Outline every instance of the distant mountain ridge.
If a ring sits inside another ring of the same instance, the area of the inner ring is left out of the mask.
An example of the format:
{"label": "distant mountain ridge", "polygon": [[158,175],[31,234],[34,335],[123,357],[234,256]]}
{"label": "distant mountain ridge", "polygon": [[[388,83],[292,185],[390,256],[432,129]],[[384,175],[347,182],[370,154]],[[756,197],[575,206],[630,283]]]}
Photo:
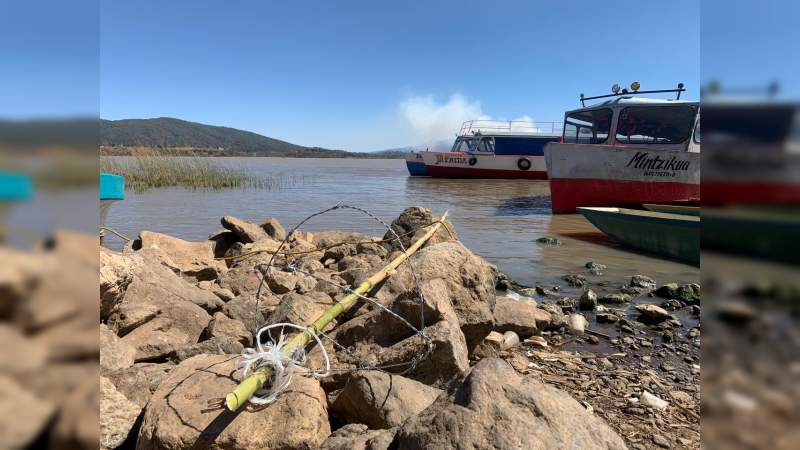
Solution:
{"label": "distant mountain ridge", "polygon": [[393,152],[363,153],[327,149],[318,147],[306,147],[267,137],[256,133],[228,127],[208,125],[169,117],[147,119],[100,120],[100,143],[104,154],[125,154],[127,147],[173,148],[190,149],[195,153],[204,153],[225,156],[269,156],[278,157],[391,158],[402,157]]}

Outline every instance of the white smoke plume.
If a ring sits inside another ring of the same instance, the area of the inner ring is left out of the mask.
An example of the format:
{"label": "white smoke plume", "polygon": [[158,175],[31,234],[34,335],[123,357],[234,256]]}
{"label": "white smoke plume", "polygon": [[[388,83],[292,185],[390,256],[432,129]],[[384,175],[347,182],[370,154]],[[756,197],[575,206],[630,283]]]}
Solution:
{"label": "white smoke plume", "polygon": [[479,119],[490,119],[490,117],[482,112],[481,106],[479,101],[470,102],[460,94],[454,94],[445,104],[437,103],[432,95],[410,97],[399,105],[400,115],[409,126],[417,142],[424,143],[452,139],[460,128],[462,123],[468,120]]}

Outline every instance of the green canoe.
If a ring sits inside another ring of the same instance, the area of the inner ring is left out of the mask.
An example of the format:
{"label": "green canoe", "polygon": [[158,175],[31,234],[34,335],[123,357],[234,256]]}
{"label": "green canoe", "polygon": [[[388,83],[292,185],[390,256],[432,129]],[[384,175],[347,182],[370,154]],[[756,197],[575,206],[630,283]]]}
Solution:
{"label": "green canoe", "polygon": [[628,246],[691,263],[699,264],[700,250],[700,217],[686,215],[608,207],[578,207],[578,211],[590,222],[608,236]]}
{"label": "green canoe", "polygon": [[700,207],[696,206],[684,206],[680,205],[660,204],[643,204],[642,206],[646,209],[650,211],[685,215],[696,216],[700,216]]}
{"label": "green canoe", "polygon": [[704,224],[702,230],[702,245],[704,249],[713,250],[793,264],[800,264],[800,207],[772,207],[740,206],[724,208],[704,208],[702,214]]}

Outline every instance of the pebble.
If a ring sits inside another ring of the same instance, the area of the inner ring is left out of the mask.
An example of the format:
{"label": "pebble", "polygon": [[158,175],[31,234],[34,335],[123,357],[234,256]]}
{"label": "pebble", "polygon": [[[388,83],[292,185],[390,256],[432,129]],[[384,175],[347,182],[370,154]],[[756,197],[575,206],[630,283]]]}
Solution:
{"label": "pebble", "polygon": [[646,406],[651,407],[655,409],[662,410],[666,409],[669,403],[666,401],[645,390],[640,397],[640,403]]}
{"label": "pebble", "polygon": [[665,448],[670,448],[670,444],[668,440],[664,437],[663,436],[658,434],[654,434],[652,438],[653,443],[660,447]]}

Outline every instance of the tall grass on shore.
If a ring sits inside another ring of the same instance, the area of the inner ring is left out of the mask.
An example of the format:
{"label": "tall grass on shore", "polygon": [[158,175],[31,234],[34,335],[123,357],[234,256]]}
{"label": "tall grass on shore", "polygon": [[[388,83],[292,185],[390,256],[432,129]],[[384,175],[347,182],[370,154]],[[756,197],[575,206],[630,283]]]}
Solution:
{"label": "tall grass on shore", "polygon": [[125,177],[126,187],[139,192],[154,188],[175,187],[182,187],[190,189],[199,189],[216,190],[234,188],[243,188],[274,189],[282,187],[285,183],[279,180],[255,176],[242,167],[235,167],[222,163],[214,158],[193,156],[184,156],[174,151],[145,148],[133,151],[131,156],[121,157],[103,156],[99,159],[102,172],[114,173]]}

